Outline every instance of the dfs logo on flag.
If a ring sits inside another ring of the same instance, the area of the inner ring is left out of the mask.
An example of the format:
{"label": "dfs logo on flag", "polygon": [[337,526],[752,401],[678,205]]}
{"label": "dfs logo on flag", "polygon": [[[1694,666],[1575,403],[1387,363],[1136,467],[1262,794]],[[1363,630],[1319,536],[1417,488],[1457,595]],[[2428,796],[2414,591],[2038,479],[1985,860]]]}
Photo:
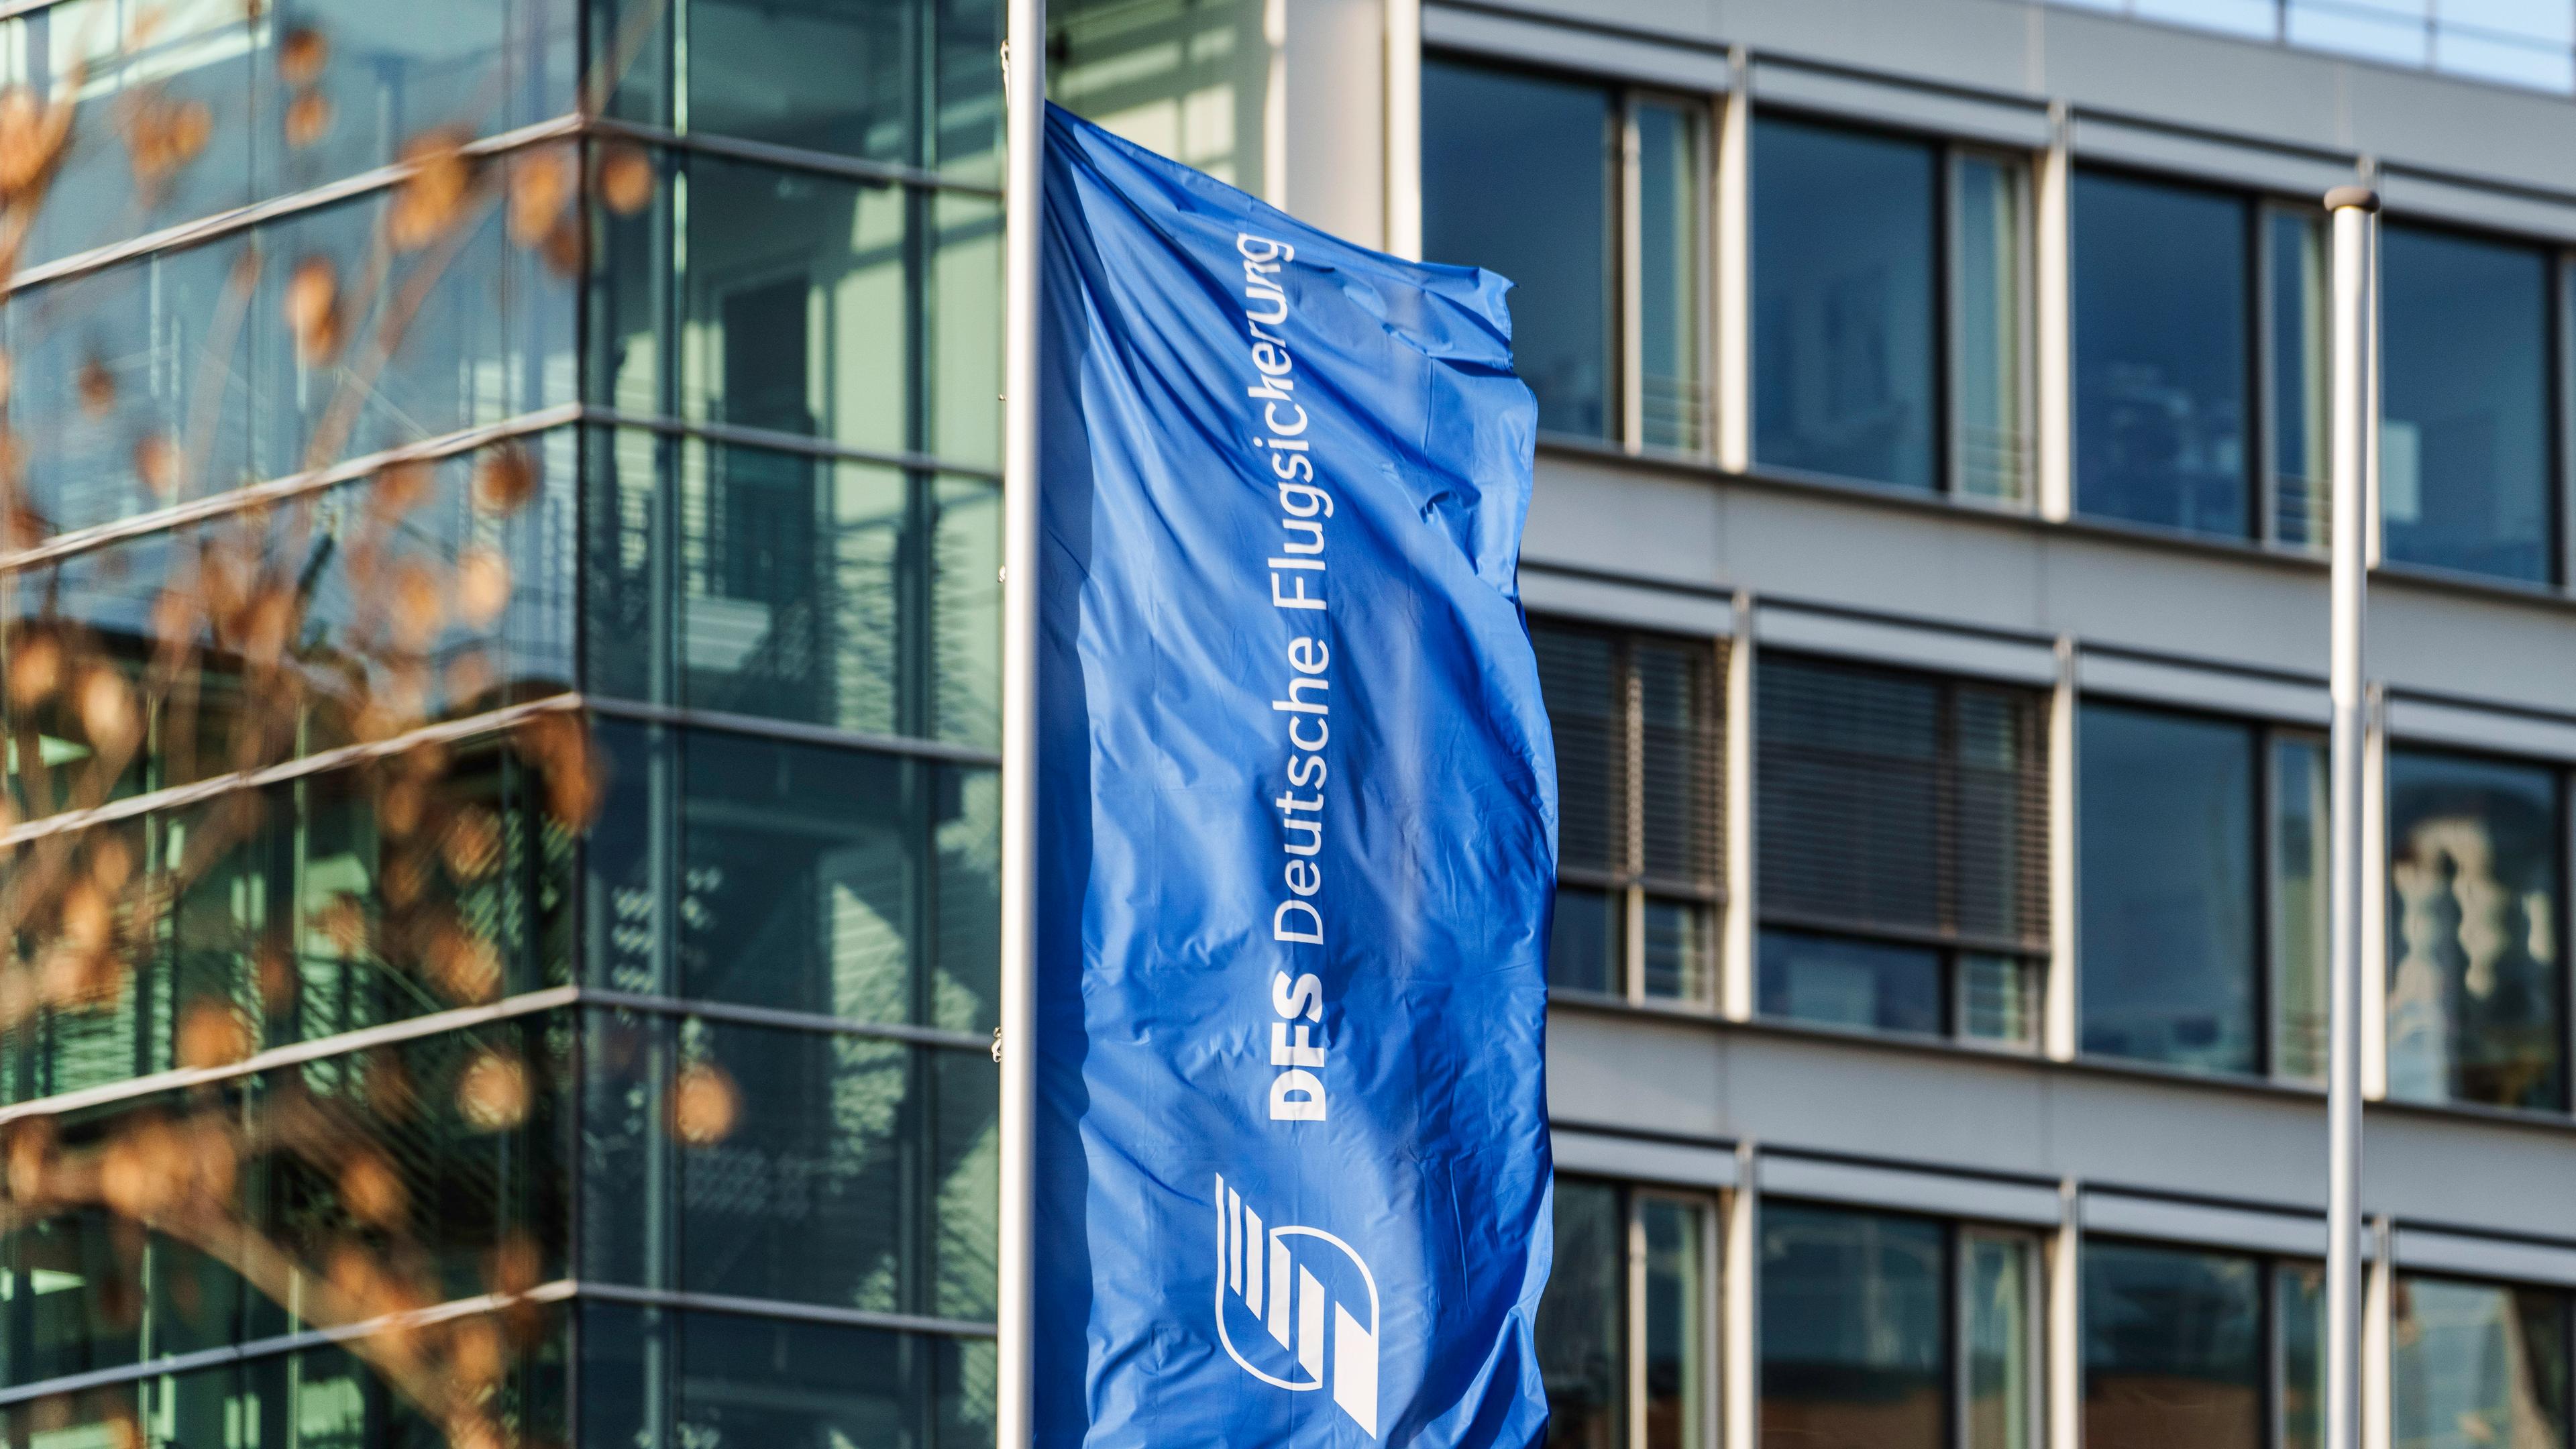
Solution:
{"label": "dfs logo on flag", "polygon": [[1373,1274],[1346,1241],[1320,1228],[1266,1223],[1219,1175],[1215,1182],[1217,1271],[1214,1313],[1220,1340],[1236,1363],[1260,1381],[1297,1393],[1330,1387],[1333,1401],[1372,1438],[1377,1438],[1379,1297]]}

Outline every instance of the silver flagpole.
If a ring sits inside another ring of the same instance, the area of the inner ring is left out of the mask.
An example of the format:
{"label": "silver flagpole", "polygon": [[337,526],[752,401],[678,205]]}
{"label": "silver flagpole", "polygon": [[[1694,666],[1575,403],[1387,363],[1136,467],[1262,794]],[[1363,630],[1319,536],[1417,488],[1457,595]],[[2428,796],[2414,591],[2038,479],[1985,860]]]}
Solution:
{"label": "silver flagpole", "polygon": [[2360,1449],[2363,1316],[2359,1189],[2363,1145],[2360,1058],[2362,984],[2364,732],[2363,632],[2370,528],[2368,470],[2374,432],[2377,193],[2358,186],[2335,188],[2324,197],[2332,228],[2331,374],[2331,871],[2330,1034],[2328,1097],[2330,1139],[2326,1449]]}
{"label": "silver flagpole", "polygon": [[1032,1441],[1034,1011],[1038,472],[1038,301],[1046,41],[1044,0],[1008,0],[1003,61],[1006,107],[1004,417],[1004,488],[999,1009],[999,1183],[997,1267],[995,1449],[1025,1449]]}

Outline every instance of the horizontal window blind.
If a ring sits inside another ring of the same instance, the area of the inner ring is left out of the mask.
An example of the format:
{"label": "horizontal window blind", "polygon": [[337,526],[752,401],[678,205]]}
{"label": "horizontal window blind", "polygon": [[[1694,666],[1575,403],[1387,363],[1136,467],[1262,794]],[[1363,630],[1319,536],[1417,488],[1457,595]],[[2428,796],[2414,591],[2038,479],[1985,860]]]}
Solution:
{"label": "horizontal window blind", "polygon": [[1560,867],[1569,881],[1609,886],[1642,885],[1655,892],[1709,898],[1717,892],[1722,874],[1723,767],[1720,689],[1724,641],[1672,639],[1534,620],[1532,633],[1553,732],[1560,791]]}
{"label": "horizontal window blind", "polygon": [[2045,699],[2034,691],[1766,653],[1757,674],[1756,770],[1759,906],[1766,921],[2021,953],[2045,952],[2048,941]]}

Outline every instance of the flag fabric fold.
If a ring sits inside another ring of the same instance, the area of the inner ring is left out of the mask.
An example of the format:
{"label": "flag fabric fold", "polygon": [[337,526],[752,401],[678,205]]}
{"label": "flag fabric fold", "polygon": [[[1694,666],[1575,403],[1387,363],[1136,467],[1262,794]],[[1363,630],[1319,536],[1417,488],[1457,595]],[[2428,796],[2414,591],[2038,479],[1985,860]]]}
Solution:
{"label": "flag fabric fold", "polygon": [[1543,1088],[1544,960],[1554,893],[1555,769],[1515,573],[1530,489],[1535,405],[1511,370],[1504,280],[1474,269],[1406,262],[1339,241],[1212,179],[1050,110],[1042,245],[1035,1425],[1043,1445],[1528,1445],[1546,1416],[1531,1323],[1549,1261],[1550,1169]]}

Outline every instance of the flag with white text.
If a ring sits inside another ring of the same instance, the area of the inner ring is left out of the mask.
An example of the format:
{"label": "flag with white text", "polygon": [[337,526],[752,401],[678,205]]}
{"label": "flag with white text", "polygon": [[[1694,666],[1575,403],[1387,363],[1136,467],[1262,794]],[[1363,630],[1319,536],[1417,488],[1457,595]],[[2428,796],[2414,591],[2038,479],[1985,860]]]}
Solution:
{"label": "flag with white text", "polygon": [[1535,404],[1511,371],[1505,280],[1475,269],[1406,262],[1335,240],[1224,184],[1050,110],[1043,237],[1035,1425],[1041,1445],[1526,1446],[1546,1417],[1531,1324],[1550,1258],[1550,1171],[1543,1086],[1544,960],[1554,889],[1556,782],[1537,670],[1516,594],[1516,559],[1530,492]]}

